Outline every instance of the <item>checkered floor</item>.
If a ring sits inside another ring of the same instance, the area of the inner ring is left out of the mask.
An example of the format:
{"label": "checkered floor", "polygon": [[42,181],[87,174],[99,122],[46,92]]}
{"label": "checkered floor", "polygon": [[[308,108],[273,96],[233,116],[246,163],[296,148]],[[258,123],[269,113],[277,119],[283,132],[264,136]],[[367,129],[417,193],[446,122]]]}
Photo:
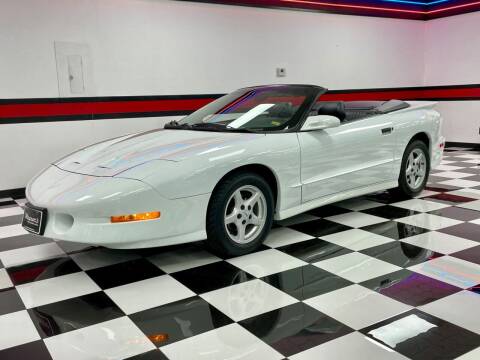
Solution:
{"label": "checkered floor", "polygon": [[395,199],[386,193],[375,194],[323,207],[277,224],[259,252],[235,258],[221,259],[208,252],[199,244],[135,251],[109,250],[37,237],[27,233],[20,227],[23,199],[0,198],[0,359],[149,359],[255,359],[268,360],[288,358],[294,360],[327,359],[480,359],[480,152],[452,149],[447,152],[441,165],[432,172],[427,189],[416,199]]}

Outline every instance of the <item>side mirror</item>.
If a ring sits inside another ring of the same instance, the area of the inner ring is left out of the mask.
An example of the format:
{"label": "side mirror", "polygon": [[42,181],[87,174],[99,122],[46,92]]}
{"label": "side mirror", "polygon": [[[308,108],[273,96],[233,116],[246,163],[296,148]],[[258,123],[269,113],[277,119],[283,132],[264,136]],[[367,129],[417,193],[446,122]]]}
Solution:
{"label": "side mirror", "polygon": [[312,116],[309,116],[304,123],[300,131],[312,131],[324,129],[329,128],[336,127],[340,125],[340,119],[334,116],[328,115],[316,115]]}

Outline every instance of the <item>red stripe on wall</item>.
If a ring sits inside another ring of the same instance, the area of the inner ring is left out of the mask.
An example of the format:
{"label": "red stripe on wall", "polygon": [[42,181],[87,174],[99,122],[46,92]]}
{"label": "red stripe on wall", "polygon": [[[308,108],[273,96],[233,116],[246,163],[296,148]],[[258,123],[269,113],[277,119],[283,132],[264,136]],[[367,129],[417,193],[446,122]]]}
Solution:
{"label": "red stripe on wall", "polygon": [[29,104],[0,104],[0,118],[33,117],[62,116],[92,114],[138,113],[170,111],[194,111],[215,99],[213,98],[202,98],[200,99],[162,100],[143,100],[99,102],[79,102],[59,103]]}
{"label": "red stripe on wall", "polygon": [[403,90],[368,91],[355,91],[344,93],[340,91],[332,93],[327,93],[322,96],[322,100],[341,101],[372,100],[384,100],[397,99],[402,100],[425,99],[433,99],[452,100],[468,98],[476,98],[480,99],[480,87],[476,88],[465,88],[433,89]]}
{"label": "red stripe on wall", "polygon": [[[168,96],[162,99],[155,97],[149,99],[145,97],[112,98],[46,99],[6,99],[0,100],[0,122],[9,123],[54,120],[54,117],[68,117],[68,120],[83,119],[96,116],[108,118],[109,114],[113,117],[135,117],[158,116],[179,113],[189,113],[216,99],[220,95],[195,95],[193,96]],[[342,90],[331,91],[321,96],[320,100],[325,101],[385,100],[395,99],[406,100],[434,100],[445,101],[468,100],[480,100],[480,85],[459,85],[456,86],[380,89]]]}

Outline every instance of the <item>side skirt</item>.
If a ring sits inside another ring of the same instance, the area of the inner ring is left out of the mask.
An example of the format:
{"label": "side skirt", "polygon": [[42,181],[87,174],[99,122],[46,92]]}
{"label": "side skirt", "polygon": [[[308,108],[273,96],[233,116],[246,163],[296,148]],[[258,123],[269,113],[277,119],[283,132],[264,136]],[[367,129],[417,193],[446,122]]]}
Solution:
{"label": "side skirt", "polygon": [[389,181],[374,184],[366,187],[357,188],[347,191],[330,195],[307,202],[294,207],[277,212],[275,216],[275,220],[282,220],[299,214],[321,206],[344,200],[352,198],[374,192],[394,188],[398,186],[398,181]]}

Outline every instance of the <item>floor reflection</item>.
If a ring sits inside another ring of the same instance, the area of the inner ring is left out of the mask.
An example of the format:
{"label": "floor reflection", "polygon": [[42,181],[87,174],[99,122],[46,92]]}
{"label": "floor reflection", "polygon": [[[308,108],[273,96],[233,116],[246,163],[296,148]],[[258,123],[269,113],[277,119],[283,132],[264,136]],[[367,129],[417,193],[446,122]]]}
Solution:
{"label": "floor reflection", "polygon": [[397,240],[417,235],[427,232],[429,230],[416,226],[407,224],[394,221],[385,222],[376,224],[363,227],[362,229],[368,231]]}
{"label": "floor reflection", "polygon": [[363,250],[361,252],[374,258],[385,261],[392,264],[406,268],[444,255],[417,246],[397,241],[392,242]]}
{"label": "floor reflection", "polygon": [[411,271],[404,269],[399,271],[381,276],[361,283],[364,286],[389,297],[413,306],[420,306],[460,291],[462,289],[457,287]]}
{"label": "floor reflection", "polygon": [[94,293],[66,300],[51,304],[40,306],[29,310],[30,315],[37,329],[42,337],[47,337],[63,333],[90,325],[96,324],[100,321],[107,321],[124,315],[115,303],[103,292]]}
{"label": "floor reflection", "polygon": [[[353,284],[349,280],[309,264],[254,280],[253,276],[225,261],[218,261],[213,263],[173,273],[172,277],[200,295],[130,314],[130,318],[156,346],[163,346],[219,328],[239,320],[239,324],[285,356],[291,355],[328,341],[353,331],[350,327],[300,301],[325,294]],[[49,337],[124,316],[124,312],[103,291],[29,309],[29,314],[42,337]],[[407,270],[401,270],[361,283],[365,287],[407,304],[419,306],[462,289]],[[87,271],[91,278],[104,289],[166,274],[145,259],[136,258],[122,263],[105,266]],[[35,263],[9,268],[9,274],[16,285],[47,279],[82,270],[68,257],[60,257]],[[428,250],[393,240],[389,243],[364,250],[363,252],[378,259],[405,267],[413,265],[441,255]],[[283,252],[293,255],[310,263],[333,258],[351,251],[319,239],[315,239],[279,248]],[[233,312],[238,307],[259,307],[247,311],[248,317]],[[202,294],[216,294],[217,298],[205,300]],[[234,285],[243,285],[240,291],[234,291]],[[107,251],[103,251],[102,260],[109,256]],[[282,291],[277,293],[270,291],[271,287]],[[215,301],[219,301],[220,310],[215,307]],[[113,249],[110,256],[119,256]],[[292,298],[285,307],[287,297]],[[282,294],[284,300],[275,294]],[[388,223],[385,228],[392,230]],[[144,294],[139,294],[139,302]]]}
{"label": "floor reflection", "polygon": [[328,341],[353,331],[353,330],[340,322],[324,314],[301,302],[299,302],[289,306],[260,315],[240,322],[241,325],[285,356],[291,355]]}
{"label": "floor reflection", "polygon": [[412,359],[424,360],[425,359],[452,359],[463,353],[470,351],[477,347],[479,339],[477,334],[466,330],[418,310],[414,309],[412,311],[402,314],[361,330],[361,332],[375,340],[391,347],[402,354]]}

